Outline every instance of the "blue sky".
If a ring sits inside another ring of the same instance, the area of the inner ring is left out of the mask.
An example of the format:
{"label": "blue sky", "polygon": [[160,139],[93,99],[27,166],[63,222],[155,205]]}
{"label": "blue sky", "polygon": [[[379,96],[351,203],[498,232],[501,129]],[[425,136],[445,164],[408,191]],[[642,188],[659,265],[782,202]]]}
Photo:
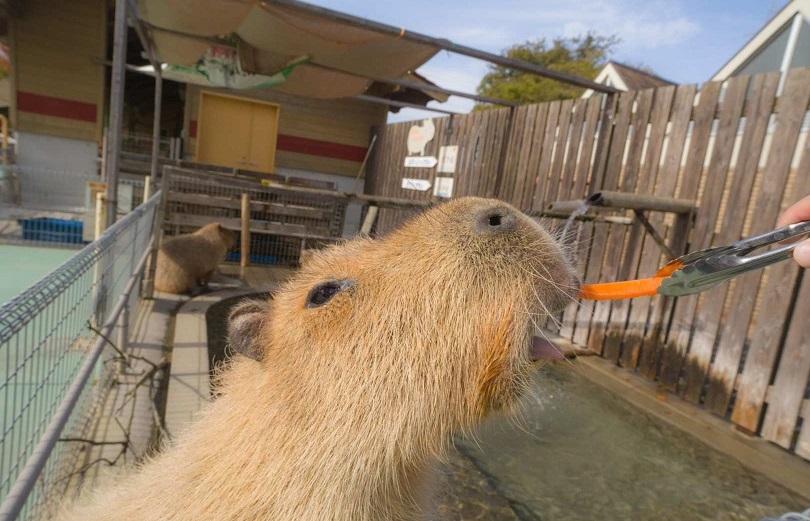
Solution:
{"label": "blue sky", "polygon": [[[478,48],[497,53],[513,44],[531,39],[575,36],[591,30],[604,35],[616,34],[622,41],[615,49],[612,58],[630,65],[648,65],[659,75],[678,83],[701,83],[709,78],[786,4],[787,0],[488,0],[413,0],[402,2],[359,0],[308,0],[315,4]],[[441,52],[418,71],[435,82],[449,89],[473,92],[487,69],[486,63],[445,52]],[[389,116],[389,122],[431,116],[435,113],[407,109]],[[473,103],[453,96],[442,108],[467,113]]]}

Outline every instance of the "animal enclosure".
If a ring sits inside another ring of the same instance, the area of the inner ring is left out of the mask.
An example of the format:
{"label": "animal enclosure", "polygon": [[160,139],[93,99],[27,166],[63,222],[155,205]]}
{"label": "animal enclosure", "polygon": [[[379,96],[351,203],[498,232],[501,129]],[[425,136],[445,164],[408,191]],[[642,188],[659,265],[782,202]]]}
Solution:
{"label": "animal enclosure", "polygon": [[[263,176],[264,185],[256,183],[257,179],[244,171],[239,176],[205,169],[164,167],[164,174],[168,180],[164,230],[169,236],[189,232],[216,220],[233,231],[240,231],[242,227],[243,193],[246,198],[247,218],[251,228],[244,237],[250,240],[247,256],[256,264],[294,264],[298,262],[300,251],[310,246],[332,243],[341,238],[346,202],[335,196],[297,192],[295,188],[334,189],[330,183],[268,175]],[[228,256],[230,260],[241,260],[239,252],[243,251],[241,244]]]}
{"label": "animal enclosure", "polygon": [[[434,120],[435,136],[425,149],[425,156],[439,156],[440,146],[458,146],[453,196],[475,195],[501,198],[530,213],[544,216],[556,225],[564,215],[548,211],[551,202],[581,200],[600,189],[691,201],[695,209],[686,219],[664,212],[601,211],[579,234],[579,273],[586,282],[607,282],[650,276],[669,259],[648,228],[656,231],[675,255],[728,243],[773,229],[781,212],[810,191],[810,142],[807,138],[810,68],[789,71],[782,87],[778,73],[734,78],[726,82],[673,86],[621,94],[489,110]],[[805,321],[810,314],[810,279],[793,262],[783,262],[703,293],[679,298],[647,297],[626,301],[582,301],[569,307],[558,320],[560,334],[672,392],[734,422],[740,431],[759,436],[810,460],[810,399],[808,392],[810,330]],[[367,193],[424,201],[439,201],[429,193],[402,188],[402,178],[423,179],[436,184],[436,169],[404,167],[410,122],[379,128],[377,150],[369,165]],[[408,215],[408,211],[381,209],[376,231],[383,234]]]}

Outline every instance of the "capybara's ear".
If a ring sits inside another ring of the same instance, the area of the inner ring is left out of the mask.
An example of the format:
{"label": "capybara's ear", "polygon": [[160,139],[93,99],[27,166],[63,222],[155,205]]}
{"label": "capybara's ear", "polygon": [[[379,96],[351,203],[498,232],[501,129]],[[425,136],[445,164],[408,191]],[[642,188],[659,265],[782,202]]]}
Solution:
{"label": "capybara's ear", "polygon": [[261,360],[263,356],[261,345],[260,335],[264,322],[267,318],[268,308],[268,303],[260,300],[247,300],[237,305],[230,313],[228,328],[228,343],[234,351],[257,361]]}

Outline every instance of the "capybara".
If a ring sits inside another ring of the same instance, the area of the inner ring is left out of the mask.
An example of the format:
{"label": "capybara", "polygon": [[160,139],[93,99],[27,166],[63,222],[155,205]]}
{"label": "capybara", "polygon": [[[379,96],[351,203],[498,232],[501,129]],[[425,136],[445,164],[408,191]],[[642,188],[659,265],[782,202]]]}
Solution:
{"label": "capybara", "polygon": [[192,233],[165,239],[159,248],[155,276],[155,290],[177,294],[189,291],[199,285],[205,287],[221,262],[225,259],[226,253],[236,245],[236,234],[217,222],[206,225]]}
{"label": "capybara", "polygon": [[557,243],[541,226],[504,202],[477,198],[462,198],[432,208],[382,239],[358,239],[317,252],[269,301],[246,301],[233,310],[229,330],[230,348],[239,353],[220,377],[221,395],[210,404],[199,419],[158,456],[121,483],[99,491],[70,520],[271,520],[278,521],[423,519],[433,464],[447,452],[453,434],[472,427],[489,414],[510,409],[525,388],[538,348],[533,346],[534,325],[575,297],[579,282]]}

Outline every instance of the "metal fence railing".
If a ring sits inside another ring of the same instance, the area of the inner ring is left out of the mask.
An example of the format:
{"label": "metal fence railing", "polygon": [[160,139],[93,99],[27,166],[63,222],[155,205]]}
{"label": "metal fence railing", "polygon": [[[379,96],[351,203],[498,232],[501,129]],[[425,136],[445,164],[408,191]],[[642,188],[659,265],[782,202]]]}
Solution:
{"label": "metal fence railing", "polygon": [[61,500],[80,453],[76,444],[59,442],[60,437],[83,438],[95,409],[102,403],[114,373],[113,354],[105,340],[91,330],[89,324],[109,335],[119,316],[137,303],[140,282],[153,239],[153,223],[161,197],[158,193],[105,231],[99,239],[89,244],[62,266],[0,308],[0,416],[2,420],[0,445],[0,520],[37,519],[47,515]]}

